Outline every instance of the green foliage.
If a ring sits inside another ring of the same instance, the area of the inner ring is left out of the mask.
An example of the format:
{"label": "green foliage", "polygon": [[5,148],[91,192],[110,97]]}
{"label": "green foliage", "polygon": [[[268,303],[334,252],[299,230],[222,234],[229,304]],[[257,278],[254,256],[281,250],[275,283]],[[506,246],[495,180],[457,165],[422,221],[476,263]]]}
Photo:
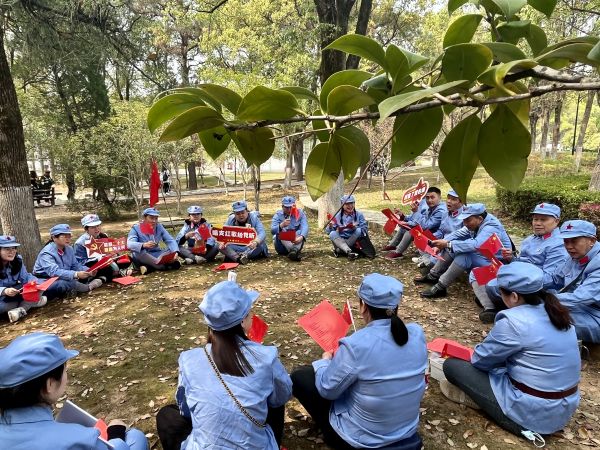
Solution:
{"label": "green foliage", "polygon": [[600,203],[600,193],[588,191],[590,175],[568,175],[570,176],[538,177],[530,177],[523,182],[519,189],[513,192],[498,185],[495,190],[499,206],[503,213],[517,219],[522,219],[529,216],[534,206],[540,203],[554,203],[561,207],[562,220],[574,219],[580,217],[584,218],[586,213],[581,213],[580,208],[582,204],[591,203],[596,204]]}
{"label": "green foliage", "polygon": [[450,24],[444,36],[443,43],[443,47],[446,48],[457,44],[466,43],[471,41],[483,17],[479,14],[470,14],[458,17],[455,21]]}
{"label": "green foliage", "polygon": [[442,126],[443,116],[443,112],[441,108],[435,108],[433,109],[425,110],[414,113],[397,116],[394,123],[394,134],[391,146],[391,156],[389,168],[398,167],[407,162],[413,160],[425,151],[431,144],[437,136]]}
{"label": "green foliage", "polygon": [[237,119],[243,121],[274,120],[280,120],[287,119],[294,116],[303,114],[294,95],[286,90],[276,89],[272,89],[262,86],[258,86],[253,89],[244,97],[239,105],[236,115]]}
{"label": "green foliage", "polygon": [[473,82],[492,64],[493,55],[490,49],[483,45],[467,43],[465,44],[458,44],[446,49],[442,61],[442,74],[447,81],[466,80]]}
{"label": "green foliage", "polygon": [[334,49],[359,56],[375,63],[385,69],[386,67],[386,55],[381,45],[377,42],[369,37],[357,34],[348,34],[337,39],[326,47],[324,49]]}

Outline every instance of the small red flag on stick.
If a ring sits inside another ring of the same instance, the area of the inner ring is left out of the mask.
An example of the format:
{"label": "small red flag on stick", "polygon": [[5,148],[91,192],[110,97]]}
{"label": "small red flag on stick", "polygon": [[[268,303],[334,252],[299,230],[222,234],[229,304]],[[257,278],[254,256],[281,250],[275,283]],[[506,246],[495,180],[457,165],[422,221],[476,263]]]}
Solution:
{"label": "small red flag on stick", "polygon": [[153,160],[151,167],[151,173],[149,189],[149,197],[150,195],[149,203],[151,208],[152,207],[159,202],[159,191],[161,183],[161,180],[158,168],[157,162]]}

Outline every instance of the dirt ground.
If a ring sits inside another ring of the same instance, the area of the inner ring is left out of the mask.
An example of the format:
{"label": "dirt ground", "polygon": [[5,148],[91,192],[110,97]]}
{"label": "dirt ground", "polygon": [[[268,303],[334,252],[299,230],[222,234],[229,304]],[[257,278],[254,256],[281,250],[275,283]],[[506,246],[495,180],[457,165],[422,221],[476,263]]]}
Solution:
{"label": "dirt ground", "polygon": [[[205,344],[206,328],[197,307],[205,291],[216,282],[226,279],[227,273],[213,271],[215,264],[203,266],[187,266],[176,272],[156,273],[145,276],[140,284],[124,288],[112,285],[74,299],[54,302],[30,314],[25,320],[12,325],[5,321],[0,322],[0,347],[21,334],[35,330],[59,333],[69,347],[80,350],[81,354],[69,364],[69,398],[99,417],[120,418],[146,432],[154,449],[161,449],[156,433],[154,417],[160,407],[173,402],[177,378],[177,357],[182,350]],[[356,288],[365,274],[375,272],[392,275],[402,280],[406,288],[399,314],[407,322],[418,322],[424,328],[428,340],[443,336],[473,346],[484,338],[490,327],[479,322],[473,295],[465,282],[452,287],[448,299],[432,302],[419,297],[419,288],[410,281],[418,273],[409,258],[393,261],[380,257],[373,260],[362,259],[352,262],[331,256],[330,243],[311,219],[311,232],[302,263],[293,263],[272,253],[270,258],[239,267],[237,280],[245,287],[262,292],[254,310],[271,326],[264,343],[279,347],[281,360],[288,370],[320,358],[321,350],[296,323],[297,318],[325,298],[341,309],[346,299],[350,299],[356,308]],[[457,448],[498,449],[528,447],[526,441],[503,431],[478,412],[450,402],[440,392],[437,381],[431,380],[422,402],[420,431],[427,449]],[[597,355],[595,360],[586,364],[582,374],[580,407],[566,429],[547,439],[547,449],[567,449],[585,447],[600,447],[600,359]],[[294,399],[287,404],[284,446],[290,450],[327,448],[303,409]],[[204,207],[206,217],[216,225],[223,222],[235,195],[185,198],[185,206],[197,202]],[[79,215],[69,213],[62,207],[37,209],[43,238],[52,224],[67,222],[75,229],[79,229]],[[263,223],[268,227],[271,215],[278,207],[283,190],[262,194]],[[135,219],[134,215],[117,223],[104,223],[103,228],[112,236],[124,236]],[[386,236],[375,234],[372,238],[377,248],[383,247]]]}

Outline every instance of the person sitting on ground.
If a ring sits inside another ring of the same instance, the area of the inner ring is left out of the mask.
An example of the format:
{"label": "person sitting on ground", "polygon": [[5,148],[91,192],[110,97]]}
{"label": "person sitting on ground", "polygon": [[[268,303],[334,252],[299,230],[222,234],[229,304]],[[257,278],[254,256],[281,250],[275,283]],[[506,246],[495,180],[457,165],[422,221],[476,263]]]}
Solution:
{"label": "person sitting on ground", "polygon": [[37,174],[35,170],[31,170],[30,173],[30,183],[32,187],[33,191],[34,190],[38,189],[39,185],[38,182],[38,178]]}
{"label": "person sitting on ground", "polygon": [[219,251],[216,241],[212,236],[205,240],[202,237],[199,233],[199,227],[204,226],[210,233],[211,225],[206,219],[202,217],[203,211],[202,207],[198,206],[191,206],[187,209],[188,217],[175,239],[179,247],[179,253],[185,260],[185,264],[198,264],[214,260]]}
{"label": "person sitting on ground", "polygon": [[573,321],[578,338],[586,342],[600,343],[600,245],[596,238],[596,227],[592,223],[581,220],[568,220],[560,228],[560,234],[570,258],[552,274],[552,280],[544,287],[552,289],[559,301],[568,308]]}
{"label": "person sitting on ground", "polygon": [[94,290],[103,284],[101,279],[96,278],[97,271],[88,272],[89,268],[77,261],[74,250],[71,245],[72,232],[68,224],[58,224],[50,229],[50,239],[38,255],[33,268],[33,273],[36,277],[44,280],[54,277],[60,278],[54,282],[44,294],[49,300],[56,298]]}
{"label": "person sitting on ground", "polygon": [[65,349],[59,337],[53,334],[37,332],[19,336],[0,350],[0,440],[3,448],[13,450],[41,450],[45,449],[60,450],[82,449],[97,450],[148,450],[149,446],[144,433],[136,429],[127,429],[122,421],[114,420],[109,423],[107,430],[110,446],[100,439],[100,429],[73,423],[62,423],[54,420],[52,410],[57,401],[64,396],[68,382],[67,375],[67,361],[77,356],[79,351]]}
{"label": "person sitting on ground", "polygon": [[167,405],[159,411],[156,418],[158,435],[164,450],[189,450],[203,448],[211,448],[255,450],[278,450],[281,443],[284,423],[285,403],[291,398],[292,386],[290,378],[278,357],[277,347],[261,345],[248,339],[247,333],[252,323],[251,306],[260,294],[255,291],[246,291],[233,281],[223,281],[210,288],[206,293],[199,307],[208,326],[208,342],[205,347],[184,351],[179,358],[179,382],[176,395],[177,405]]}
{"label": "person sitting on ground", "polygon": [[[427,191],[425,198],[425,204],[421,205],[417,202],[413,202],[410,207],[413,214],[405,217],[405,223],[411,228],[420,225],[423,230],[428,230],[433,233],[438,230],[444,217],[448,214],[445,206],[441,201],[441,192],[439,188],[435,187],[430,187]],[[388,245],[384,250],[394,250],[386,255],[386,258],[391,259],[401,258],[410,245],[413,240],[413,236],[404,227],[398,227],[397,231]]]}
{"label": "person sitting on ground", "polygon": [[36,302],[25,301],[22,296],[20,290],[28,283],[33,281],[37,283],[37,279],[27,271],[21,256],[16,252],[20,245],[16,240],[14,236],[4,236],[0,235],[0,313],[7,313],[10,322],[12,323],[17,321],[26,315],[29,309],[41,307],[47,303],[47,298],[43,296]]}
{"label": "person sitting on ground", "polygon": [[[576,335],[568,309],[560,304],[556,297],[544,291],[544,272],[533,264],[522,262],[515,262],[499,268],[497,279],[502,298],[508,309],[499,312],[493,327],[482,343],[476,346],[470,362],[459,359],[448,359],[444,362],[443,371],[448,381],[441,381],[442,392],[452,400],[476,404],[500,426],[513,434],[533,440],[560,430],[568,423],[579,403],[580,395],[578,388],[581,364]],[[453,384],[465,392],[470,398],[466,398]]]}
{"label": "person sitting on ground", "polygon": [[355,209],[355,199],[353,195],[343,195],[340,200],[342,205],[341,210],[333,217],[327,226],[326,230],[332,243],[334,248],[333,252],[335,257],[346,256],[350,260],[356,259],[362,255],[371,259],[375,257],[375,250],[373,245],[370,240],[368,233],[368,223],[362,213]]}
{"label": "person sitting on ground", "polygon": [[[511,248],[502,248],[502,263],[507,264],[515,261],[528,262],[535,265],[543,270],[546,285],[552,281],[552,275],[558,267],[563,265],[570,258],[566,250],[558,226],[560,219],[560,207],[550,203],[541,203],[536,206],[532,212],[532,222],[533,234],[522,241],[520,254],[516,257]],[[493,319],[497,311],[506,308],[502,301],[496,278],[485,284],[485,293],[496,308],[481,312],[480,317],[484,323],[493,323]],[[488,300],[479,298],[481,304],[490,304]],[[484,293],[479,289],[479,296]]]}
{"label": "person sitting on ground", "polygon": [[[76,241],[74,247],[76,257],[79,263],[86,265],[87,267],[91,267],[102,258],[99,253],[92,256],[88,256],[88,250],[85,246],[93,239],[105,239],[109,237],[101,230],[100,226],[102,222],[97,214],[88,214],[81,219],[81,223],[85,231]],[[131,275],[132,271],[131,267],[131,259],[125,255],[120,257],[117,261],[111,263],[109,266],[99,270],[97,277],[106,281],[110,281],[114,278]]]}
{"label": "person sitting on ground", "polygon": [[[448,249],[451,253],[453,258],[452,262],[442,274],[438,269],[444,268],[445,264],[436,265],[424,276],[415,280],[416,283],[434,284],[431,288],[421,292],[421,297],[434,299],[447,296],[447,288],[461,275],[466,271],[470,271],[474,268],[488,265],[492,262],[477,250],[483,243],[495,233],[501,241],[503,247],[508,248],[512,247],[512,242],[500,221],[493,215],[487,212],[484,205],[479,203],[475,203],[464,207],[458,218],[462,219],[464,226],[442,239],[433,241],[431,245],[441,250]],[[484,309],[493,309],[493,304],[483,304]],[[501,253],[499,249],[496,256],[500,257]],[[470,283],[474,281],[470,276]],[[480,288],[485,290],[485,286]]]}
{"label": "person sitting on ground", "polygon": [[[290,260],[296,261],[300,261],[301,257],[300,253],[308,236],[309,229],[307,217],[302,209],[296,208],[296,199],[292,196],[285,196],[282,200],[282,209],[276,212],[272,219],[271,228],[271,233],[273,234],[274,246],[277,253],[281,255],[287,255]],[[295,240],[281,240],[279,232],[284,232],[291,231],[295,232]]]}
{"label": "person sitting on ground", "polygon": [[[131,250],[133,262],[139,269],[142,275],[154,270],[162,271],[167,270],[175,270],[180,268],[181,264],[177,258],[165,264],[160,264],[156,261],[163,255],[170,252],[178,252],[179,248],[176,241],[167,231],[162,224],[158,223],[159,211],[154,208],[146,208],[143,212],[143,221],[133,225],[128,235],[127,242],[128,249]],[[158,246],[163,241],[167,248],[166,252]]]}
{"label": "person sitting on ground", "polygon": [[[443,239],[463,226],[463,222],[459,217],[463,204],[457,193],[452,189],[447,193],[446,206],[446,212],[438,229],[432,234],[438,239]],[[424,274],[428,273],[433,267],[440,260],[426,253],[422,253],[421,257],[412,260],[419,265],[418,266]],[[453,259],[451,253],[447,250],[443,250],[437,254],[446,262],[446,268],[440,270],[442,274],[451,263]]]}
{"label": "person sitting on ground", "polygon": [[403,284],[394,277],[373,273],[364,277],[357,291],[359,302],[359,310],[366,326],[347,337],[341,338],[337,352],[323,352],[322,359],[292,371],[293,394],[304,407],[322,431],[327,445],[336,450],[348,450],[356,448],[382,448],[412,450],[421,450],[422,442],[418,432],[420,403],[425,392],[425,372],[427,365],[427,350],[424,332],[420,325],[413,323],[406,324],[396,315],[403,291]]}
{"label": "person sitting on ground", "polygon": [[219,249],[225,257],[225,261],[247,264],[249,260],[253,260],[268,256],[268,251],[266,243],[266,234],[262,223],[258,211],[249,212],[246,201],[237,201],[232,204],[232,212],[226,221],[225,226],[232,226],[252,228],[256,231],[256,238],[247,245],[219,242]]}

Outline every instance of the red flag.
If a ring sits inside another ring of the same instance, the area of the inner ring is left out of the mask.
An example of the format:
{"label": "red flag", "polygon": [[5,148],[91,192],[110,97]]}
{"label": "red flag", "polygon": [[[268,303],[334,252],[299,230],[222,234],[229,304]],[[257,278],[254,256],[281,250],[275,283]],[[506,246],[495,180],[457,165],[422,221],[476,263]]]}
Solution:
{"label": "red flag", "polygon": [[24,285],[22,289],[22,295],[23,299],[27,302],[38,302],[40,298],[40,292],[35,281],[32,281]]}
{"label": "red flag", "polygon": [[384,232],[388,235],[392,235],[396,227],[396,222],[390,219],[389,219],[384,226]]}
{"label": "red flag", "polygon": [[481,254],[486,257],[492,259],[497,252],[501,249],[503,245],[498,236],[494,233],[484,242],[481,245],[478,249]]}
{"label": "red flag", "polygon": [[140,223],[139,228],[141,233],[148,235],[154,235],[154,227],[152,223],[144,221]]}
{"label": "red flag", "polygon": [[211,233],[210,230],[206,224],[201,224],[198,228],[198,233],[202,239],[203,240],[207,240],[211,237]]}
{"label": "red flag", "polygon": [[263,321],[260,317],[254,314],[252,318],[252,324],[250,329],[248,332],[248,338],[253,341],[258,343],[262,343],[267,332],[269,327],[267,323]]}
{"label": "red flag", "polygon": [[351,311],[349,305],[349,301],[346,301],[344,307],[342,314],[342,317],[348,325],[353,325],[353,319]]}
{"label": "red flag", "polygon": [[149,189],[149,197],[150,195],[149,203],[151,208],[152,207],[159,202],[159,191],[161,184],[161,180],[158,168],[156,161],[152,161],[151,173]]}
{"label": "red flag", "polygon": [[295,218],[297,220],[299,219],[299,215],[300,215],[299,211],[296,206],[295,204],[291,207],[290,216]]}
{"label": "red flag", "polygon": [[473,274],[478,284],[482,286],[487,284],[488,282],[497,277],[497,273],[502,264],[499,260],[492,256],[492,264],[487,266],[479,267],[473,269]]}

